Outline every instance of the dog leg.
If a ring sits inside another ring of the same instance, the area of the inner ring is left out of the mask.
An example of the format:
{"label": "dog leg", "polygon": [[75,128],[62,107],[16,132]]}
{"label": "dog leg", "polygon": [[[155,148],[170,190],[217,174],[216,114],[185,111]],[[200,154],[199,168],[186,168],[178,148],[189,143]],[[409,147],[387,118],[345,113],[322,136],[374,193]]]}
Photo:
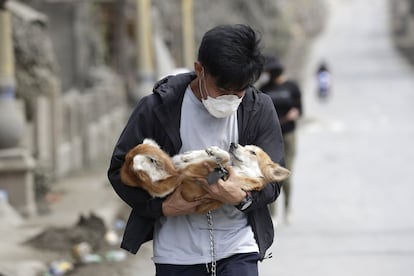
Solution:
{"label": "dog leg", "polygon": [[241,182],[241,189],[242,189],[246,191],[260,190],[263,189],[264,185],[265,185],[264,180],[264,178],[243,178],[243,179]]}

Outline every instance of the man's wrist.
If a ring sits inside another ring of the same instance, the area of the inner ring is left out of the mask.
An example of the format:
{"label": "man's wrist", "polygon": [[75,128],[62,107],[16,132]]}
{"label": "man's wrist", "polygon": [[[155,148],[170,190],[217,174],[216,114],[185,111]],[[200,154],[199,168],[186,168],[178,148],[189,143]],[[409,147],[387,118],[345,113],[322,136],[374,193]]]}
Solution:
{"label": "man's wrist", "polygon": [[252,203],[253,199],[252,200],[251,192],[248,191],[244,191],[246,195],[245,196],[241,201],[240,203],[235,206],[238,209],[242,211],[246,210]]}

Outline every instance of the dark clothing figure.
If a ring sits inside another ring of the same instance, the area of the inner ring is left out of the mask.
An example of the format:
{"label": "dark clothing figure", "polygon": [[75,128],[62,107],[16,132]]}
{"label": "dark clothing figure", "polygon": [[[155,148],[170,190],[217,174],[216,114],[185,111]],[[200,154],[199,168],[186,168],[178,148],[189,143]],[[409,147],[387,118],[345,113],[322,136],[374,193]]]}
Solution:
{"label": "dark clothing figure", "polygon": [[279,84],[273,82],[265,84],[265,85],[259,89],[270,96],[274,105],[276,109],[281,126],[282,132],[284,134],[295,131],[296,126],[296,120],[289,120],[285,117],[292,108],[297,108],[300,114],[302,114],[301,92],[298,85],[293,81],[287,80]]}
{"label": "dark clothing figure", "polygon": [[[265,65],[265,70],[270,76],[269,82],[264,85],[260,88],[261,91],[269,95],[277,112],[283,135],[285,152],[285,166],[292,171],[293,164],[296,151],[296,138],[295,136],[296,122],[302,114],[303,110],[302,106],[301,93],[300,89],[297,83],[291,80],[288,80],[284,74],[284,67],[276,58],[270,58]],[[286,223],[289,223],[291,219],[291,177],[283,181],[282,185],[282,189],[284,197],[285,219]],[[271,204],[271,210],[272,214],[276,214],[276,204]]]}
{"label": "dark clothing figure", "polygon": [[318,90],[318,98],[322,100],[327,98],[330,94],[331,87],[332,83],[332,77],[330,72],[325,62],[321,63],[316,73],[317,82]]}

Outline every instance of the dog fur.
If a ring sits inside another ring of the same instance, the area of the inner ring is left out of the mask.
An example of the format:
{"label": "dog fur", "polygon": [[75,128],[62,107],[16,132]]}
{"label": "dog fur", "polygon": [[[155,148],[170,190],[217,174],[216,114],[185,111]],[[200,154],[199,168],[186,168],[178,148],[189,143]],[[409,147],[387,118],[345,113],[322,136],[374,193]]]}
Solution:
{"label": "dog fur", "polygon": [[[219,166],[219,164],[224,167],[230,165],[230,154],[226,151],[215,146],[211,146],[205,150],[198,150],[186,152],[173,157],[173,162],[176,168],[178,169],[181,176],[182,194],[183,198],[187,201],[195,201],[203,196],[207,193],[200,184],[196,182],[201,178],[205,179],[210,172],[210,171],[206,164],[211,168],[215,168]],[[216,209],[222,205],[221,201],[211,200],[195,208],[198,213],[205,213],[210,210]]]}
{"label": "dog fur", "polygon": [[144,139],[143,143],[136,146],[128,152],[125,158],[125,161],[121,168],[121,179],[126,186],[139,187],[147,191],[152,197],[164,197],[173,192],[180,183],[180,178],[179,173],[175,167],[170,156],[162,150],[156,142],[148,138]]}
{"label": "dog fur", "polygon": [[[252,145],[243,146],[232,143],[229,152],[213,146],[205,150],[198,150],[186,152],[175,156],[171,158],[168,154],[163,151],[156,142],[150,139],[145,139],[143,143],[138,145],[128,152],[121,170],[121,179],[126,185],[143,188],[149,192],[149,194],[155,197],[164,197],[173,192],[178,185],[182,185],[182,195],[184,199],[191,202],[203,197],[207,193],[199,183],[197,183],[200,178],[206,178],[210,171],[206,164],[210,167],[214,168],[220,165],[224,167],[232,165],[236,174],[241,178],[242,189],[246,191],[261,190],[267,183],[284,180],[290,175],[290,171],[276,163],[259,147]],[[204,204],[198,206],[197,212],[202,213],[219,208],[223,204],[216,200],[212,200]]]}
{"label": "dog fur", "polygon": [[232,143],[229,150],[231,157],[232,165],[236,174],[237,174],[243,178],[241,188],[246,191],[260,190],[264,188],[265,185],[271,182],[280,182],[290,176],[290,171],[287,169],[272,161],[268,154],[259,147],[254,145],[250,145],[242,146],[238,144]]}
{"label": "dog fur", "polygon": [[[200,151],[190,152],[173,158],[174,165],[178,168],[183,178],[181,185],[185,186],[182,191],[183,198],[188,201],[192,201],[203,196],[207,193],[200,185],[194,184],[198,178],[206,178],[210,171],[206,167],[203,163],[207,162],[210,167],[217,167],[217,160],[221,162],[222,166],[228,166],[228,160],[227,154],[230,153],[230,161],[235,173],[241,178],[241,188],[246,191],[262,190],[266,184],[273,182],[279,182],[287,178],[290,174],[289,170],[272,161],[269,155],[259,147],[254,145],[250,145],[242,146],[238,144],[232,143],[229,152],[216,148],[210,148],[206,151]],[[218,208],[223,204],[219,201],[215,200],[210,201],[197,207],[197,213],[204,213]],[[217,158],[215,156],[223,156],[219,158],[211,161],[211,157]]]}

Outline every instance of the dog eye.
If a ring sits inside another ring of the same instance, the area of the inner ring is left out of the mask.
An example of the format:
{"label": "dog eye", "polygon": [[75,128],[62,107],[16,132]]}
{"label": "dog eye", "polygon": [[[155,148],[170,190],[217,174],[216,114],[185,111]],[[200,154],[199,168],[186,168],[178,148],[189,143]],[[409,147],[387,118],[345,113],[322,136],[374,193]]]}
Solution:
{"label": "dog eye", "polygon": [[256,155],[256,152],[252,150],[249,152],[253,155]]}
{"label": "dog eye", "polygon": [[156,165],[157,162],[158,161],[150,157],[147,158],[149,159],[151,163],[155,163]]}

